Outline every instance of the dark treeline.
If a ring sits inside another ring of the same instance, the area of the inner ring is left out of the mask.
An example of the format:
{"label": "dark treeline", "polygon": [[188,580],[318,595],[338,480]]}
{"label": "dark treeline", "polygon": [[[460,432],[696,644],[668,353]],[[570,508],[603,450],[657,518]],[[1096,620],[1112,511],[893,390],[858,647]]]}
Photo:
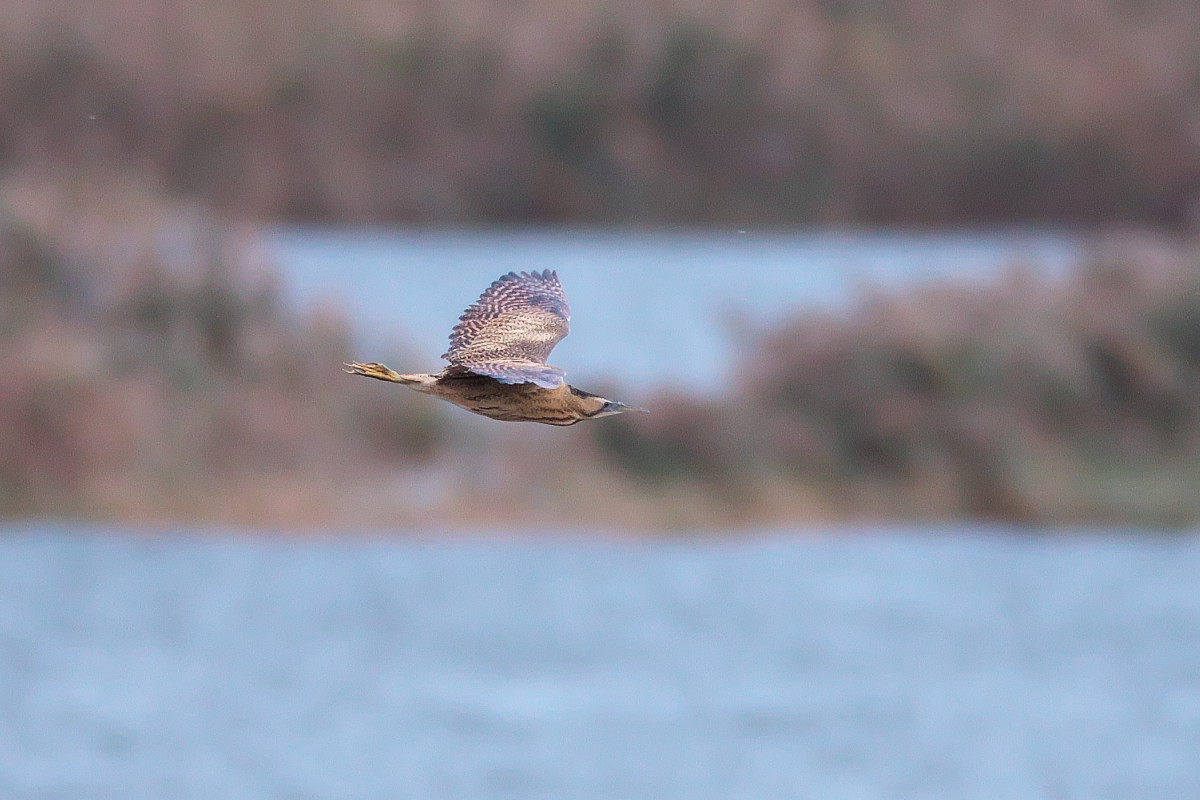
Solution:
{"label": "dark treeline", "polygon": [[727,395],[703,402],[666,393],[647,400],[654,413],[561,429],[488,423],[419,395],[340,374],[341,362],[351,355],[344,327],[334,312],[285,313],[272,275],[238,236],[200,213],[138,215],[148,235],[126,228],[104,241],[74,235],[93,222],[72,214],[65,228],[9,211],[0,224],[0,514],[325,526],[561,522],[655,529],[703,526],[722,528],[837,518],[944,519],[967,517],[1051,523],[1096,522],[1180,525],[1200,516],[1200,247],[1131,235],[1098,245],[1076,274],[1053,281],[1019,271],[989,285],[944,285],[862,298],[857,307],[833,316],[805,314],[767,333],[740,354],[743,371]]}
{"label": "dark treeline", "polygon": [[943,224],[1013,222],[1105,224],[1121,220],[1187,226],[1200,193],[1200,145],[1194,112],[1200,104],[1200,25],[1194,0],[964,0],[955,4],[917,0],[769,0],[763,3],[557,2],[229,0],[192,4],[153,0],[10,0],[0,18],[0,171],[138,174],[152,188],[250,218],[353,222],[488,223],[555,221],[638,224]]}

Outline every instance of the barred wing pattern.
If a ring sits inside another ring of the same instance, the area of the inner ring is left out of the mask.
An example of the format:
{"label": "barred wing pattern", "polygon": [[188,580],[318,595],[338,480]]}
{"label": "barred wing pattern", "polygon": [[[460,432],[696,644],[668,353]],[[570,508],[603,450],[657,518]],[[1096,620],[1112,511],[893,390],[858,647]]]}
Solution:
{"label": "barred wing pattern", "polygon": [[563,383],[563,370],[545,364],[554,347],[568,334],[570,313],[565,294],[555,271],[511,272],[492,283],[477,301],[465,311],[451,333],[449,350],[442,356],[452,364],[508,384],[534,383],[545,388],[555,388]]}

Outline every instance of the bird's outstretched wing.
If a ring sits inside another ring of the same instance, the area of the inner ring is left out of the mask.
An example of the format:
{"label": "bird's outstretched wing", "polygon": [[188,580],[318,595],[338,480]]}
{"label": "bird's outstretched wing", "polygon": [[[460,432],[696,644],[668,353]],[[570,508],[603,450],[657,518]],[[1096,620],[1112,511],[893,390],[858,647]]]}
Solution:
{"label": "bird's outstretched wing", "polygon": [[459,377],[465,373],[488,376],[504,384],[532,383],[547,389],[557,388],[563,383],[565,372],[560,368],[528,361],[508,360],[495,360],[451,365],[446,374]]}
{"label": "bird's outstretched wing", "polygon": [[570,313],[565,294],[555,271],[511,272],[492,283],[477,301],[465,311],[451,333],[449,350],[443,355],[452,365],[463,367],[471,372],[492,377],[504,383],[533,383],[546,388],[555,388],[563,383],[563,370],[545,364],[554,347],[569,333]]}

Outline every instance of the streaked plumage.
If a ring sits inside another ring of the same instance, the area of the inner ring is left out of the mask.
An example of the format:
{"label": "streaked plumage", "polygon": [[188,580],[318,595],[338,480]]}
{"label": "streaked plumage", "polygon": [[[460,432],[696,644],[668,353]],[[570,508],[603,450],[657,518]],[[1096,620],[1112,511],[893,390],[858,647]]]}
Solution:
{"label": "streaked plumage", "polygon": [[639,409],[584,392],[566,384],[563,369],[545,363],[554,347],[569,333],[570,309],[556,272],[549,270],[542,272],[510,272],[492,283],[476,302],[466,309],[451,332],[449,350],[442,356],[451,364],[437,374],[399,374],[377,362],[345,364],[348,373],[409,385],[416,390],[442,398],[475,413],[498,420],[540,422],[553,425],[571,425],[575,422]]}

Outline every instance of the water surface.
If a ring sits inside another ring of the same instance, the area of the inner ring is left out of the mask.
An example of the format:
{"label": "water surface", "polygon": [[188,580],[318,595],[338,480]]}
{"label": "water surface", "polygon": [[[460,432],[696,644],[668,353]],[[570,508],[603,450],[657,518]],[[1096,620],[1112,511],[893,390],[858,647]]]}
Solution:
{"label": "water surface", "polygon": [[1200,539],[1114,535],[1036,537],[1006,531],[773,534],[734,540],[633,542],[593,539],[444,540],[235,538],[209,533],[154,536],[43,525],[8,528],[0,539],[0,798],[457,798],[719,800],[750,798],[971,798],[1200,798]]}

